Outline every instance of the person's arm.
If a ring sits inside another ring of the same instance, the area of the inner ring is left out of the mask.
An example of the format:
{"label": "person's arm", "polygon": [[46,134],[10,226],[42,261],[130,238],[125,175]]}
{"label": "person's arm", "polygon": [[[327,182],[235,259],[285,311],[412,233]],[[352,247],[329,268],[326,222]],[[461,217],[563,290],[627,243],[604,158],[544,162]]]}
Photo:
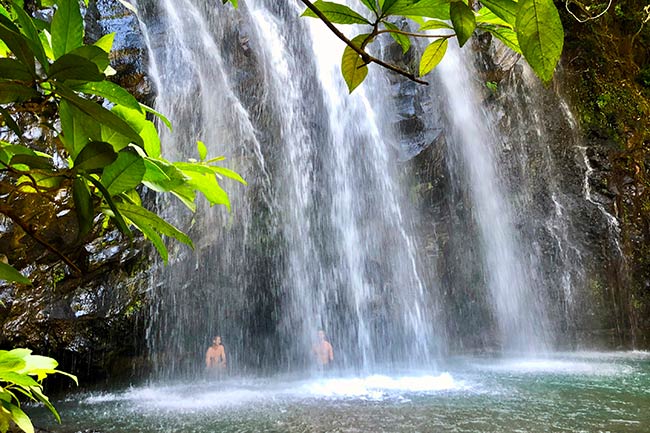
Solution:
{"label": "person's arm", "polygon": [[211,349],[209,348],[206,352],[205,360],[206,368],[210,368],[211,364]]}
{"label": "person's arm", "polygon": [[225,368],[226,364],[226,354],[225,349],[222,345],[221,350],[221,358],[222,364]]}
{"label": "person's arm", "polygon": [[329,361],[333,361],[334,360],[333,349],[331,345],[332,344],[328,344],[328,353]]}

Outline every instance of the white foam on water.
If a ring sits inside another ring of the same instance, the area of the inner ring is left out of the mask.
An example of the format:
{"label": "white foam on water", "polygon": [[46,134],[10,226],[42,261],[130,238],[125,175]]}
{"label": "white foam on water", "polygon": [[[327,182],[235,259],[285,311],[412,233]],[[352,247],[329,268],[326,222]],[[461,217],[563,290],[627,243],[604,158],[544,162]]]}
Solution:
{"label": "white foam on water", "polygon": [[570,360],[552,359],[514,359],[510,360],[503,360],[496,364],[480,365],[479,368],[498,372],[506,372],[518,374],[530,374],[547,373],[573,375],[622,375],[629,374],[635,371],[633,367],[625,365],[607,362],[594,362]]}

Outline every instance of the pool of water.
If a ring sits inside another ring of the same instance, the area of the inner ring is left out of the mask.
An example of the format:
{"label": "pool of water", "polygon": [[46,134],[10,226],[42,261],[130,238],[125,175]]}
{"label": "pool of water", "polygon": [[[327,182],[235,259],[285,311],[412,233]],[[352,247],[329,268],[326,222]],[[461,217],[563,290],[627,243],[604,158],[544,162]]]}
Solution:
{"label": "pool of water", "polygon": [[650,432],[650,352],[590,353],[553,354],[543,358],[509,358],[465,357],[446,360],[433,371],[408,371],[358,376],[343,374],[331,377],[291,378],[229,378],[224,380],[179,384],[152,384],[115,391],[77,393],[55,403],[64,420],[60,426],[40,408],[28,408],[37,425],[57,433],[121,432],[138,433],[171,432],[196,433],[233,432],[374,432]]}

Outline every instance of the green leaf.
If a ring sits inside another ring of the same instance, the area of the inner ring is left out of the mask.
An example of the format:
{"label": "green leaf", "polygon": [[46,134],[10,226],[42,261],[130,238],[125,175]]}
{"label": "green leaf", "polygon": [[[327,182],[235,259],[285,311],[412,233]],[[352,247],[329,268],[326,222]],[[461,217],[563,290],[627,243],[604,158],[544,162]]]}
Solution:
{"label": "green leaf", "polygon": [[0,372],[0,382],[10,382],[17,385],[25,387],[36,387],[41,386],[35,380],[28,375],[24,374],[20,374],[12,371],[6,372]]}
{"label": "green leaf", "polygon": [[393,15],[412,16],[432,18],[447,20],[450,18],[450,5],[449,0],[421,0],[417,2],[413,2],[412,0],[397,0],[388,11],[388,15]]}
{"label": "green leaf", "polygon": [[521,55],[521,50],[518,44],[518,40],[515,31],[509,28],[502,27],[490,25],[481,25],[481,29],[485,30],[489,32],[503,43],[508,47],[517,53]]}
{"label": "green leaf", "polygon": [[94,82],[84,83],[80,85],[72,86],[73,90],[102,97],[115,104],[123,105],[126,107],[142,112],[140,105],[138,102],[130,93],[120,86],[110,81],[105,80]]}
{"label": "green leaf", "polygon": [[207,155],[207,149],[205,145],[202,141],[197,141],[197,148],[199,156],[200,161],[204,161],[206,159]]}
{"label": "green leaf", "polygon": [[386,13],[390,11],[395,5],[395,4],[400,2],[400,1],[404,3],[413,3],[413,1],[395,0],[379,0],[379,5],[385,17]]}
{"label": "green leaf", "polygon": [[168,128],[171,132],[173,130],[171,122],[162,114],[161,113],[146,105],[140,103],[140,107],[146,112],[153,114],[159,118]]}
{"label": "green leaf", "polygon": [[102,81],[107,77],[99,70],[97,65],[91,61],[83,57],[70,53],[62,56],[51,65],[48,78],[60,81],[72,80],[89,81]]}
{"label": "green leaf", "polygon": [[2,119],[5,123],[18,137],[22,137],[22,131],[21,131],[19,126],[18,125],[14,120],[10,113],[4,109],[5,108],[0,107],[0,119]]}
{"label": "green leaf", "polygon": [[451,3],[450,8],[450,16],[458,41],[460,47],[462,47],[472,35],[476,26],[476,22],[474,13],[472,9],[464,3],[460,1]]}
{"label": "green leaf", "polygon": [[429,20],[424,23],[424,24],[420,26],[418,32],[422,32],[427,30],[446,29],[453,29],[453,27],[446,23],[446,22],[438,20]]}
{"label": "green leaf", "polygon": [[[400,45],[404,54],[409,50],[411,45],[410,40],[408,36],[398,33],[391,32],[390,34],[393,39]],[[401,31],[398,27],[392,23],[384,21],[383,23],[387,29],[395,31]]]}
{"label": "green leaf", "polygon": [[78,0],[60,0],[56,3],[58,7],[53,17],[51,25],[52,41],[52,47],[54,55],[56,59],[83,45],[83,36],[84,32],[83,25],[83,21],[80,10]]}
{"label": "green leaf", "polygon": [[516,24],[517,14],[521,4],[516,2],[512,0],[481,0],[481,4],[482,4],[491,11],[497,16],[502,19],[507,23],[513,26]]}
{"label": "green leaf", "polygon": [[32,82],[34,79],[31,73],[23,63],[17,60],[9,58],[0,58],[0,80],[6,79],[7,80],[15,80],[19,81]]}
{"label": "green leaf", "polygon": [[148,156],[155,157],[159,157],[161,153],[160,143],[160,139],[154,124],[151,121],[147,120],[145,115],[138,109],[132,109],[122,105],[117,105],[113,107],[112,112],[124,120],[132,129],[138,133],[141,138],[143,144],[139,146],[144,149]]}
{"label": "green leaf", "polygon": [[564,36],[562,24],[557,10],[552,0],[520,0],[516,23],[516,29],[518,41],[522,53],[529,64],[542,81],[548,82],[552,79],[555,68],[562,52]]}
{"label": "green leaf", "polygon": [[439,64],[447,50],[448,43],[448,39],[437,39],[428,46],[424,51],[420,60],[419,73],[420,76],[424,76],[430,72]]}
{"label": "green leaf", "polygon": [[[329,20],[333,23],[340,24],[366,24],[371,25],[370,21],[358,13],[346,6],[336,3],[319,0],[313,3],[315,7],[321,11],[325,16]],[[306,17],[310,17],[317,18],[318,16],[310,9],[306,9],[301,16]]]}
{"label": "green leaf", "polygon": [[60,137],[66,149],[70,154],[72,158],[76,158],[79,153],[89,141],[94,140],[101,141],[101,124],[74,105],[65,100],[61,100],[59,104],[59,112],[61,120],[61,125],[62,133]]}
{"label": "green leaf", "polygon": [[194,248],[192,240],[184,233],[166,221],[156,214],[142,207],[124,203],[117,203],[116,206],[124,215],[126,217],[133,221],[134,218],[138,219],[157,231],[167,236],[172,237]]}
{"label": "green leaf", "polygon": [[22,102],[41,96],[38,92],[32,88],[24,85],[13,82],[0,82],[0,103]]}
{"label": "green leaf", "polygon": [[171,193],[175,196],[192,212],[196,212],[196,205],[195,201],[196,197],[196,192],[190,185],[184,184],[171,191]]}
{"label": "green leaf", "polygon": [[56,92],[63,98],[98,122],[130,139],[134,143],[144,148],[144,142],[141,136],[125,121],[110,111],[107,110],[100,105],[94,102],[80,97],[71,90],[61,85],[57,85]]}
{"label": "green leaf", "polygon": [[202,193],[211,205],[209,206],[220,205],[224,205],[230,212],[230,203],[227,194],[219,185],[214,173],[206,174],[198,172],[186,171],[183,172],[191,179],[187,183]]}
{"label": "green leaf", "polygon": [[151,223],[148,219],[144,218],[136,214],[132,213],[127,216],[140,231],[144,234],[145,238],[149,239],[156,249],[163,260],[165,266],[168,262],[168,252],[166,247],[161,237],[150,224]]}
{"label": "green leaf", "polygon": [[511,30],[513,26],[499,17],[495,14],[489,9],[483,6],[478,12],[476,19],[477,23],[486,24],[496,25],[511,28]]}
{"label": "green leaf", "polygon": [[54,415],[56,420],[60,423],[61,421],[60,415],[58,413],[47,397],[43,393],[40,388],[36,387],[31,389],[37,400],[43,403],[50,411]]}
{"label": "green leaf", "polygon": [[109,54],[101,48],[93,45],[85,45],[72,50],[68,55],[76,55],[84,58],[90,61],[95,64],[105,78],[104,72],[108,67],[110,63],[109,58]]}
{"label": "green leaf", "polygon": [[53,166],[51,158],[35,155],[18,154],[11,157],[10,165],[14,166],[19,164],[23,164],[27,166],[31,169],[44,169],[48,170],[53,168]]}
{"label": "green leaf", "polygon": [[112,163],[117,159],[118,155],[109,143],[93,141],[85,145],[74,160],[73,168],[78,171],[83,171],[89,173],[98,173],[105,167]]}
{"label": "green leaf", "polygon": [[100,48],[107,53],[109,53],[112,49],[113,44],[116,33],[114,33],[116,32],[110,33],[103,36],[92,45],[94,45]]}
{"label": "green leaf", "polygon": [[145,157],[145,166],[147,170],[143,179],[143,184],[152,189],[159,192],[165,192],[170,191],[186,183],[187,178],[181,170],[166,161],[147,157]]}
{"label": "green leaf", "polygon": [[237,181],[243,184],[243,185],[247,185],[247,183],[239,174],[234,171],[224,167],[216,166],[211,166],[212,169],[215,173],[223,176]]}
{"label": "green leaf", "polygon": [[48,71],[49,63],[38,32],[31,17],[24,11],[22,7],[13,4],[13,10],[22,29],[22,33],[27,37],[27,42],[39,62],[45,71]]}
{"label": "green leaf", "polygon": [[84,179],[76,177],[73,183],[73,197],[79,229],[78,238],[83,238],[92,228],[94,216],[95,215],[94,206],[91,194],[86,181]]}
{"label": "green leaf", "polygon": [[[0,373],[11,372],[17,372],[21,370],[26,364],[25,360],[20,356],[14,353],[9,352],[11,351],[0,350]],[[2,266],[10,268],[14,272],[21,276],[19,277],[26,278],[21,275],[12,267],[0,261],[0,278],[4,278],[2,274],[4,267]],[[6,280],[9,281],[16,281],[14,280]]]}
{"label": "green leaf", "polygon": [[34,428],[28,416],[17,406],[12,405],[10,408],[12,419],[15,424],[26,433],[34,433]]}
{"label": "green leaf", "polygon": [[[346,45],[343,53],[341,65],[341,71],[350,93],[364,81],[368,72],[368,68],[361,56],[350,47]],[[352,43],[357,46],[360,47],[369,35],[367,34],[361,34],[352,39]]]}
{"label": "green leaf", "polygon": [[126,149],[119,152],[117,159],[111,164],[104,169],[101,179],[102,183],[111,196],[114,196],[134,188],[142,182],[146,169],[143,159],[136,153]]}
{"label": "green leaf", "polygon": [[17,60],[24,64],[28,71],[36,78],[35,67],[35,63],[34,54],[29,45],[29,41],[11,21],[4,16],[0,14],[0,40],[2,40],[15,56]]}
{"label": "green leaf", "polygon": [[108,215],[114,220],[118,227],[121,232],[126,235],[131,239],[133,235],[126,224],[123,217],[117,208],[115,203],[112,198],[110,194],[101,182],[92,176],[85,176],[86,179],[91,182],[94,186],[98,188],[105,200],[108,205],[111,212],[110,214],[106,209],[103,209],[103,212]]}

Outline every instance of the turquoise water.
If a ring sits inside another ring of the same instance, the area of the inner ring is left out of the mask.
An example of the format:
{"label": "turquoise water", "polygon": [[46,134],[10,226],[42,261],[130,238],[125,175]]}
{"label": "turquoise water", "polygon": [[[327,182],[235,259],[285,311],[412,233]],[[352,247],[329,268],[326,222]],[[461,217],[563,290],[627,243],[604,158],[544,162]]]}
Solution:
{"label": "turquoise water", "polygon": [[449,359],[434,371],[395,372],[384,375],[342,375],[335,377],[245,379],[231,378],[217,382],[139,386],[118,391],[78,393],[56,403],[64,422],[59,426],[39,408],[32,408],[29,412],[40,426],[54,432],[118,432],[141,433],[168,432],[206,433],[211,432],[391,432],[650,432],[650,352],[593,353],[554,354],[544,358],[506,358],[466,357]]}

